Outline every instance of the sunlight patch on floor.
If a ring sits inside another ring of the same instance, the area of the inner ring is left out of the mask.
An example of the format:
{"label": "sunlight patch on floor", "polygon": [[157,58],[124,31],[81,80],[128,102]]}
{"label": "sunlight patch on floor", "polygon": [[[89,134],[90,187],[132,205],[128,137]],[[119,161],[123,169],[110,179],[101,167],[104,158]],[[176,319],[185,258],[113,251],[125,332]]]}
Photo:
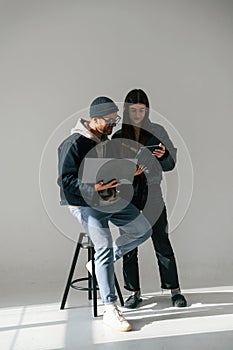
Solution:
{"label": "sunlight patch on floor", "polygon": [[67,312],[59,312],[59,306],[56,304],[47,304],[43,305],[32,305],[13,308],[0,309],[0,349],[9,350],[23,350],[27,349],[34,350],[40,349],[47,350],[64,347],[64,341],[66,332]]}

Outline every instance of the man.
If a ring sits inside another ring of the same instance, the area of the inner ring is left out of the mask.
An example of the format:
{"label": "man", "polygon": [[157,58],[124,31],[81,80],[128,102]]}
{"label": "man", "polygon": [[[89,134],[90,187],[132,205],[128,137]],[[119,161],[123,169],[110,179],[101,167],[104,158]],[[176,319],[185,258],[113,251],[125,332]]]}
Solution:
{"label": "man", "polygon": [[[118,108],[112,100],[106,97],[98,97],[91,103],[90,110],[90,121],[80,119],[69,137],[62,142],[58,149],[59,163],[59,174],[58,183],[60,187],[61,200],[61,204],[69,206],[71,212],[79,221],[93,242],[95,250],[95,258],[96,274],[102,300],[105,306],[105,310],[103,320],[105,324],[116,330],[123,331],[130,331],[132,327],[117,308],[116,303],[117,298],[115,293],[114,276],[114,262],[125,254],[133,249],[150,237],[152,232],[149,223],[136,207],[119,197],[116,189],[119,184],[115,179],[111,179],[108,183],[101,181],[91,184],[86,182],[84,177],[85,161],[88,158],[105,158],[107,154],[108,142],[108,136],[121,118],[117,115]],[[109,226],[109,221],[121,229],[123,233],[113,242]]]}

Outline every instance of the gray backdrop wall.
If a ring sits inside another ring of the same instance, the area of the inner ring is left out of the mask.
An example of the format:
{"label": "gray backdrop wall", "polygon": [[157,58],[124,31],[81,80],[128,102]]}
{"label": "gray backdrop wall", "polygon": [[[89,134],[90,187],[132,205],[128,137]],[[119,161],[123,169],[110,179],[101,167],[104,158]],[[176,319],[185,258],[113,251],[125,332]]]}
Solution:
{"label": "gray backdrop wall", "polygon": [[[194,176],[194,186],[191,204],[182,221],[172,233],[171,238],[177,257],[182,288],[232,285],[232,267],[233,263],[232,244],[232,122],[233,102],[232,74],[233,50],[232,46],[233,26],[233,2],[229,0],[195,0],[93,1],[56,0],[50,1],[1,1],[0,18],[0,37],[2,50],[0,59],[1,117],[1,235],[0,255],[1,305],[58,301],[62,293],[75,243],[63,235],[47,214],[41,199],[39,184],[39,171],[42,152],[50,136],[60,123],[77,111],[87,108],[93,97],[104,94],[120,102],[131,88],[141,87],[149,94],[152,108],[167,118],[183,137],[192,159]],[[144,292],[159,290],[160,283],[151,242],[147,242],[140,250],[142,288]],[[56,187],[54,178],[48,168],[47,197],[52,196]],[[49,158],[55,170],[56,156],[55,147],[48,150],[47,165]],[[60,133],[60,141],[68,135],[71,124],[70,119]],[[117,268],[119,277],[121,267],[118,262]],[[63,211],[60,217],[69,218]]]}

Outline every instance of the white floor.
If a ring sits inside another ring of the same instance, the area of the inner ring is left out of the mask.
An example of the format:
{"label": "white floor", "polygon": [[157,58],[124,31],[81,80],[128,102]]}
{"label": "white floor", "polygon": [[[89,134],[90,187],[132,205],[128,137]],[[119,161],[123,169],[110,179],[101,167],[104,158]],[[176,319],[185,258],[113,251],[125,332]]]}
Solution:
{"label": "white floor", "polygon": [[71,350],[98,349],[122,349],[145,350],[188,349],[213,350],[217,349],[226,350],[233,350],[233,287],[223,287],[219,288],[188,290],[184,291],[188,301],[188,307],[181,309],[171,307],[170,300],[170,295],[158,293],[144,295],[140,308],[133,310],[122,309],[126,317],[132,323],[133,331],[125,333],[115,332],[102,324],[102,316],[103,308],[100,304],[98,309],[100,317],[92,318],[92,311],[91,302],[86,301],[86,293],[73,291],[69,297],[68,308],[62,311],[59,310],[59,304],[24,305],[20,307],[4,308],[0,309],[0,350],[56,350],[67,349]]}

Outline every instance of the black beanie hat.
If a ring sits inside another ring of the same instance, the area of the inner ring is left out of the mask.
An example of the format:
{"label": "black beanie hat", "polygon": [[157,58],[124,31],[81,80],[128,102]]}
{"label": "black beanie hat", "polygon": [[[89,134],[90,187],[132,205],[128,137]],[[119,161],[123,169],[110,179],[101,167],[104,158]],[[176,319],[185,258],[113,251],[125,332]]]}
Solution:
{"label": "black beanie hat", "polygon": [[119,110],[116,104],[109,98],[104,96],[100,96],[93,100],[90,106],[90,116],[91,118],[96,117],[102,117],[116,112],[119,111]]}

